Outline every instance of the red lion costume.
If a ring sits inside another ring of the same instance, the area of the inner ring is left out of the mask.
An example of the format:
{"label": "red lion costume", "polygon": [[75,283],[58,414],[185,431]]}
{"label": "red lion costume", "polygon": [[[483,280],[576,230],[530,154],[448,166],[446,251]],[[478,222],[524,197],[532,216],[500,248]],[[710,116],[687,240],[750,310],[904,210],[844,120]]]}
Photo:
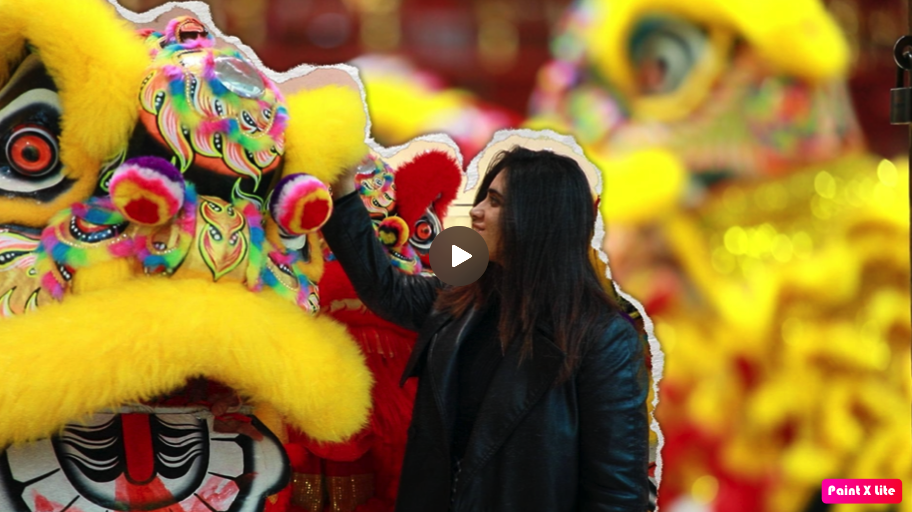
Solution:
{"label": "red lion costume", "polygon": [[[300,434],[292,437],[292,446],[287,446],[293,470],[294,493],[291,508],[294,512],[351,511],[367,512],[393,510],[416,387],[414,379],[400,387],[399,382],[417,334],[377,317],[361,303],[340,265],[328,252],[325,272],[319,286],[328,314],[347,325],[350,333],[360,344],[375,379],[373,394],[374,407],[369,426],[346,443],[332,444],[317,443]],[[447,208],[456,196],[462,177],[460,165],[443,151],[428,151],[393,170],[380,159],[369,159],[370,171],[358,175],[359,192],[374,221],[377,233],[395,267],[404,273],[415,274],[430,271],[428,252],[435,236],[440,233]]]}

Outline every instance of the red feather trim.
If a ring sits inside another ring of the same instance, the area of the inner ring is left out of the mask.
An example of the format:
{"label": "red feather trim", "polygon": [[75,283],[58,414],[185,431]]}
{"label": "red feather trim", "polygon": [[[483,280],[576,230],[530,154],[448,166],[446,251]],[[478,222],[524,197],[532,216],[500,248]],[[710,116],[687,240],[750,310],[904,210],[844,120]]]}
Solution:
{"label": "red feather trim", "polygon": [[397,203],[397,215],[407,222],[411,230],[414,226],[432,203],[439,218],[444,219],[448,207],[457,196],[462,177],[462,169],[456,160],[443,151],[429,151],[398,167],[395,173],[395,180]]}

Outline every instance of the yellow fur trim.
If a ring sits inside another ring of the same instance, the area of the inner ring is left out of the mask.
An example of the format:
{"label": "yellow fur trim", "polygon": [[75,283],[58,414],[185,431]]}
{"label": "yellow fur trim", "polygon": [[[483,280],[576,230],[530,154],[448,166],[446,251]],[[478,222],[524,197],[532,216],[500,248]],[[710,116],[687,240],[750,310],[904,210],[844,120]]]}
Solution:
{"label": "yellow fur trim", "polygon": [[[286,143],[284,176],[299,173],[311,174],[325,183],[330,184],[346,169],[356,165],[369,153],[365,142],[366,116],[364,104],[358,91],[343,86],[326,86],[315,90],[304,90],[286,97],[289,113],[289,120],[286,131]],[[311,251],[311,261],[300,264],[299,268],[315,283],[322,277],[324,267],[319,235],[312,233],[307,235]],[[281,247],[281,242],[275,222],[270,218],[267,223],[266,230],[267,239],[277,247]]]}
{"label": "yellow fur trim", "polygon": [[599,154],[590,151],[590,160],[602,171],[603,187],[600,197],[600,210],[605,221],[611,223],[628,223],[633,224],[660,217],[666,214],[676,205],[686,183],[687,173],[682,162],[673,153],[660,149],[648,149],[614,157],[604,158]]}
{"label": "yellow fur trim", "polygon": [[13,73],[13,68],[25,54],[25,41],[22,35],[22,30],[19,26],[19,21],[8,16],[6,13],[12,6],[16,5],[15,0],[0,0],[0,87],[7,83]]}
{"label": "yellow fur trim", "polygon": [[72,283],[72,289],[74,293],[80,294],[96,290],[114,288],[120,285],[120,283],[129,279],[135,275],[134,268],[134,261],[126,258],[117,258],[102,263],[94,264],[84,268],[79,269],[74,275]]}
{"label": "yellow fur trim", "polygon": [[207,281],[147,278],[128,281],[117,289],[90,292],[42,307],[35,313],[0,321],[0,445],[50,436],[67,421],[74,421],[99,410],[154,397],[182,386],[191,377],[204,376],[224,383],[258,402],[268,402],[287,418],[288,422],[315,439],[338,442],[360,430],[367,423],[372,378],[358,347],[342,326],[326,318],[306,316],[298,307],[269,292],[251,293],[239,284],[215,284]]}
{"label": "yellow fur trim", "polygon": [[16,222],[38,227],[44,225],[53,213],[89,196],[95,187],[97,175],[102,164],[125,146],[138,118],[138,92],[146,67],[150,61],[146,50],[131,26],[121,19],[107,2],[100,0],[0,0],[0,67],[0,85],[9,78],[12,64],[21,58],[25,40],[35,49],[58,88],[59,96],[64,113],[61,121],[60,154],[66,177],[75,181],[72,188],[49,203],[39,203],[30,199],[0,199],[0,222]]}
{"label": "yellow fur trim", "polygon": [[368,105],[374,134],[393,144],[403,144],[416,135],[430,131],[445,131],[451,127],[466,110],[472,108],[473,98],[464,91],[451,89],[443,90],[434,90],[415,81],[412,77],[381,73],[379,70],[368,70],[362,76],[369,101]]}
{"label": "yellow fur trim", "polygon": [[347,87],[335,86],[327,86],[314,90],[305,90],[286,97],[289,113],[289,119],[286,132],[286,148],[284,174],[308,173],[329,184],[346,169],[356,165],[367,155],[368,148],[365,142],[366,115],[365,108],[359,92]]}

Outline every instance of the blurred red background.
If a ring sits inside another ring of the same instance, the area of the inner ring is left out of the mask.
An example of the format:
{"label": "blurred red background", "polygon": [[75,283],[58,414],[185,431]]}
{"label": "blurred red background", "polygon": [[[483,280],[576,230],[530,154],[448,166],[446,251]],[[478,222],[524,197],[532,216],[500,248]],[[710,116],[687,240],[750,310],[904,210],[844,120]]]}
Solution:
{"label": "blurred red background", "polygon": [[[392,53],[406,56],[420,67],[436,74],[453,86],[470,90],[484,99],[520,113],[524,111],[538,68],[548,57],[549,32],[570,0],[208,0],[216,23],[224,32],[239,37],[256,51],[266,65],[281,72],[302,63],[329,64],[345,62],[365,53]],[[889,158],[907,151],[906,130],[889,125],[889,91],[895,80],[895,66],[892,60],[892,47],[897,38],[908,31],[906,3],[901,0],[827,0],[827,4],[843,27],[854,50],[854,65],[850,86],[858,115],[872,150]],[[135,11],[143,11],[162,4],[164,0],[121,0],[122,4]]]}

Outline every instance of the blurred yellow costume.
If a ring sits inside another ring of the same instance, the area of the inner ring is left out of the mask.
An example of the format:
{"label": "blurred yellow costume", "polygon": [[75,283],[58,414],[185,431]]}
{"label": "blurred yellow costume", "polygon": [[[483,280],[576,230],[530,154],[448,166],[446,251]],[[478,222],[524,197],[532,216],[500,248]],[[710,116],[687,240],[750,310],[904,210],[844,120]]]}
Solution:
{"label": "blurred yellow costume", "polygon": [[[818,1],[761,2],[736,1],[666,2],[662,0],[579,1],[568,14],[555,44],[556,59],[543,69],[533,101],[533,126],[560,126],[576,134],[605,173],[601,210],[609,225],[608,251],[615,280],[646,305],[666,357],[657,416],[666,440],[659,502],[672,510],[691,501],[708,510],[798,511],[816,499],[823,478],[907,478],[912,477],[910,348],[907,165],[866,155],[841,80],[849,64],[849,49],[836,24]],[[591,112],[614,112],[613,123],[590,116]]]}

